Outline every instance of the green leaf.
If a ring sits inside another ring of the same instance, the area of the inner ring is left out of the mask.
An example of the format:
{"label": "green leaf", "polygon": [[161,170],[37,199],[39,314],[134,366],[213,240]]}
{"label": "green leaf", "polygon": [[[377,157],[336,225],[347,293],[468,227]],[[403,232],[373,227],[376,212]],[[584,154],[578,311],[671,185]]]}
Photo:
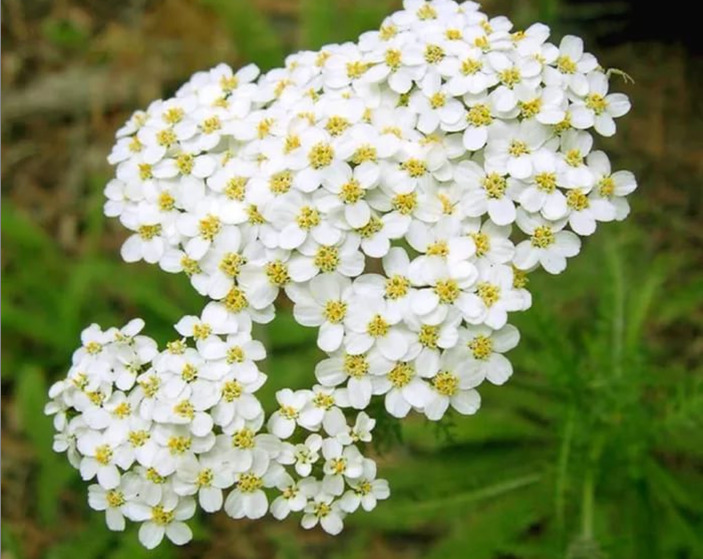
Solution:
{"label": "green leaf", "polygon": [[17,402],[23,431],[31,443],[38,461],[37,492],[37,502],[41,519],[45,524],[54,524],[59,520],[60,508],[59,494],[67,487],[75,472],[68,464],[64,456],[57,455],[52,449],[54,432],[52,420],[44,414],[44,407],[48,397],[48,389],[44,374],[36,367],[27,367],[19,373],[17,380]]}
{"label": "green leaf", "polygon": [[255,63],[265,70],[282,66],[284,59],[284,50],[276,31],[268,20],[259,10],[251,0],[201,0],[204,5],[212,9],[223,21],[230,33],[234,42],[245,61]]}

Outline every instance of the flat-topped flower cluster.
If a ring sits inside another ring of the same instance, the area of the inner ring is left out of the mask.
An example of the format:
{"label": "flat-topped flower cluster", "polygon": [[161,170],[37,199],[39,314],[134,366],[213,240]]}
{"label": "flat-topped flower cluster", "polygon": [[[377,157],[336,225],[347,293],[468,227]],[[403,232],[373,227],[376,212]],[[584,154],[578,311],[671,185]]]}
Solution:
{"label": "flat-topped flower cluster", "polygon": [[[105,211],[133,232],[121,250],[125,261],[146,260],[169,272],[187,274],[195,289],[209,300],[200,316],[186,316],[175,326],[183,339],[162,352],[131,323],[124,331],[88,329],[68,378],[53,389],[51,411],[57,413],[58,447],[66,449],[87,480],[97,476],[90,503],[107,511],[111,527],[121,528],[123,515],[143,523],[145,545],[156,545],[165,533],[179,544],[190,536],[181,520],[193,514],[192,494],[207,512],[221,508],[223,489],[234,487],[224,506],[233,517],[260,517],[267,509],[266,487],[281,490],[270,509],[277,518],[302,509],[304,527],[320,522],[329,533],[341,530],[341,516],[388,496],[387,483],[375,479],[375,463],[361,455],[354,442],[369,440],[373,421],[363,411],[373,398],[382,397],[389,415],[404,417],[412,410],[439,421],[450,407],[463,414],[475,414],[481,402],[476,388],[484,381],[502,385],[513,372],[505,353],[517,345],[520,336],[507,317],[532,305],[526,275],[539,267],[557,275],[580,250],[579,236],[591,236],[599,222],[624,219],[630,211],[625,197],[637,187],[631,172],[613,172],[605,152],[594,151],[592,130],[605,137],[615,133],[615,120],[631,108],[626,95],[609,93],[608,76],[578,38],[568,35],[557,46],[548,42],[549,29],[540,23],[516,32],[506,17],[487,18],[473,2],[406,0],[403,8],[357,41],[288,56],[284,67],[262,75],[251,65],[236,72],[224,65],[194,75],[171,99],[156,101],[121,128],[109,161],[116,166],[116,178],[107,185]],[[314,369],[318,384],[310,390],[282,390],[276,395],[280,408],[266,420],[255,392],[266,379],[254,363],[264,358],[264,346],[251,338],[252,323],[270,323],[281,291],[291,300],[296,321],[319,329],[317,344],[328,356]],[[355,427],[349,428],[342,410],[357,413]],[[299,481],[284,471],[294,462]],[[292,446],[287,439],[313,432]]]}

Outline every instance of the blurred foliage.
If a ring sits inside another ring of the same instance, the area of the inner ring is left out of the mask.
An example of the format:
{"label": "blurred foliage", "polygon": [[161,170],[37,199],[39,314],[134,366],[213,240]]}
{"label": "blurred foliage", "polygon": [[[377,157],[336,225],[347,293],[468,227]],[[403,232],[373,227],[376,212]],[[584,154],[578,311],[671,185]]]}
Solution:
{"label": "blurred foliage", "polygon": [[[286,51],[352,39],[400,4],[394,0],[132,0],[122,3],[69,0],[54,3],[3,1],[3,79],[3,109],[12,108],[3,127],[2,285],[3,558],[258,558],[359,557],[471,559],[695,559],[703,557],[703,309],[701,201],[696,185],[701,153],[691,147],[690,104],[700,83],[688,81],[687,58],[652,48],[643,55],[631,50],[611,56],[612,64],[629,70],[645,84],[632,91],[636,106],[615,143],[608,144],[621,167],[633,168],[643,181],[630,223],[603,226],[563,276],[533,275],[534,308],[515,319],[523,340],[511,356],[517,373],[505,387],[482,387],[483,407],[476,417],[453,416],[438,426],[415,417],[399,423],[379,411],[375,447],[382,474],[390,479],[393,496],[372,513],[350,516],[348,529],[339,539],[299,529],[292,522],[236,522],[220,514],[198,520],[195,542],[183,550],[165,546],[149,554],[140,547],[133,529],[122,535],[108,532],[101,514],[88,511],[85,486],[61,456],[51,452],[52,425],[42,412],[49,384],[63,375],[82,328],[94,320],[105,326],[122,324],[135,315],[146,319],[150,335],[163,342],[173,337],[172,324],[183,314],[198,312],[203,303],[184,279],[145,265],[125,265],[116,253],[125,232],[102,216],[102,187],[110,173],[104,161],[115,128],[137,104],[168,93],[193,70],[225,58],[233,64],[255,61],[265,68],[279,65]],[[270,407],[277,388],[309,386],[316,360],[315,331],[299,327],[285,309],[261,334],[271,352],[264,368],[270,379],[260,394]],[[79,68],[120,67],[119,80],[106,73],[108,89],[66,99],[41,80],[55,70],[67,72],[71,92],[76,91],[71,64]],[[558,26],[567,7],[560,0],[496,1],[485,7],[494,14],[506,9],[520,25],[538,18]],[[652,73],[652,61],[663,60],[665,81]]]}

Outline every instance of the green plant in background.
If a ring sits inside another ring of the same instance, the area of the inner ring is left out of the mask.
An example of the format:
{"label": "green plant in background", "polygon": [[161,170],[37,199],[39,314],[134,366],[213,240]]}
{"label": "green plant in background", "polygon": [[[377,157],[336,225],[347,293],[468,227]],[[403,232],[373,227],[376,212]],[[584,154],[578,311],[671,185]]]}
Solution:
{"label": "green plant in background", "polygon": [[[678,272],[690,268],[689,256],[647,259],[643,234],[620,226],[609,228],[610,244],[589,247],[560,280],[536,276],[534,308],[517,322],[524,339],[514,355],[516,373],[507,386],[484,392],[485,405],[479,418],[458,418],[443,431],[420,419],[401,426],[387,418],[379,427],[389,444],[381,456],[395,495],[370,515],[354,520],[354,537],[343,557],[365,557],[369,540],[379,534],[421,538],[422,557],[491,558],[693,558],[703,556],[703,435],[703,390],[700,364],[689,362],[684,347],[672,343],[680,330],[691,332],[690,311],[703,303],[703,281],[698,273],[683,283]],[[101,179],[94,182],[81,253],[67,256],[53,239],[6,203],[3,208],[3,386],[15,392],[19,421],[32,449],[33,468],[26,501],[47,529],[59,532],[65,514],[83,500],[83,490],[64,461],[50,450],[51,421],[41,414],[48,382],[61,375],[66,356],[74,349],[81,325],[89,318],[105,325],[119,324],[131,308],[139,308],[159,340],[172,338],[171,324],[186,310],[197,310],[201,302],[184,280],[136,265],[126,268],[111,252],[102,248]],[[297,327],[289,314],[284,314],[267,330],[271,379],[262,396],[271,403],[273,392],[282,385],[303,386],[318,356],[311,344],[315,332]],[[385,2],[362,2],[359,9],[313,0],[302,3],[301,41],[309,47],[355,37],[359,31],[374,26],[389,9]],[[271,68],[285,51],[272,25],[247,1],[202,0],[223,17],[243,55]],[[97,515],[67,530],[64,542],[52,548],[47,557],[147,557],[134,536],[118,537],[106,530]],[[305,548],[273,533],[269,538],[281,557],[305,557]],[[3,529],[3,548],[22,558],[23,550],[17,532]],[[540,2],[544,20],[557,13],[557,1]],[[178,552],[165,546],[148,557],[176,557]],[[114,286],[117,271],[131,279]]]}

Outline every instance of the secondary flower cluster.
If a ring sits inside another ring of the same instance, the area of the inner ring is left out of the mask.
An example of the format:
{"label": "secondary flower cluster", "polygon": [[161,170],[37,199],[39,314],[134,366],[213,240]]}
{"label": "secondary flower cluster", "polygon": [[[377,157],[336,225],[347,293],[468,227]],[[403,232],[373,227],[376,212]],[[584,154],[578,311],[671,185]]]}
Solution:
{"label": "secondary flower cluster", "polygon": [[[388,414],[402,418],[412,410],[439,421],[450,407],[465,415],[475,413],[481,402],[476,388],[485,380],[502,385],[513,372],[505,353],[517,345],[520,336],[507,315],[531,307],[526,274],[540,267],[556,275],[580,249],[580,236],[592,235],[598,222],[624,219],[630,211],[625,197],[637,187],[631,172],[612,172],[607,155],[593,149],[593,131],[606,137],[615,133],[615,120],[631,108],[626,96],[608,91],[608,76],[578,38],[568,35],[557,46],[548,42],[549,29],[540,23],[516,32],[506,17],[487,18],[473,2],[405,0],[404,9],[388,17],[378,31],[364,33],[358,41],[290,55],[283,67],[262,75],[251,64],[235,72],[225,64],[195,75],[171,99],[156,101],[121,128],[109,161],[116,166],[116,178],[107,185],[105,211],[133,232],[121,250],[125,261],[146,260],[169,272],[187,274],[196,290],[210,300],[199,317],[186,316],[175,326],[182,336],[194,338],[197,349],[183,350],[224,376],[245,366],[226,363],[231,347],[250,344],[252,353],[263,358],[263,347],[251,339],[252,324],[273,321],[275,300],[283,292],[292,302],[296,321],[319,329],[317,344],[328,356],[314,369],[319,384],[310,391],[279,391],[279,408],[267,421],[269,437],[288,438],[297,426],[316,432],[331,413],[341,422],[340,408],[365,409],[373,397],[383,397]],[[217,390],[203,394],[159,365],[179,359],[167,352],[154,361],[149,377],[170,388],[154,400],[153,436],[159,440],[163,422],[174,423],[196,442],[230,434],[232,414],[240,414],[256,433],[264,421],[259,403],[252,395],[236,406],[211,402]],[[263,380],[251,362],[238,378],[243,395],[251,395]],[[312,436],[307,449],[314,453],[353,452]],[[118,386],[128,400],[144,390]],[[267,465],[281,464],[282,453],[269,454]],[[182,402],[193,416],[179,416]]]}
{"label": "secondary flower cluster", "polygon": [[165,536],[178,545],[188,542],[193,535],[185,522],[193,516],[197,502],[206,513],[224,509],[232,518],[260,518],[270,511],[278,520],[302,510],[302,526],[310,528],[319,522],[325,531],[335,534],[342,530],[344,516],[361,508],[368,511],[389,495],[388,482],[376,478],[376,462],[362,455],[356,444],[370,441],[375,421],[362,411],[352,428],[325,389],[279,392],[279,400],[291,403],[282,405],[280,418],[271,420],[273,435],[264,429],[264,412],[255,393],[267,379],[254,363],[265,358],[265,348],[246,334],[212,335],[200,339],[190,348],[184,338],[171,343],[161,353],[152,339],[139,334],[144,322],[136,319],[123,328],[103,331],[95,324],[82,333],[83,346],[75,352],[68,377],[52,386],[46,413],[55,414],[56,440],[53,448],[66,454],[85,480],[98,481],[89,487],[89,503],[95,510],[104,510],[109,528],[123,531],[126,519],[141,523],[139,539],[147,548],[154,548]]}

